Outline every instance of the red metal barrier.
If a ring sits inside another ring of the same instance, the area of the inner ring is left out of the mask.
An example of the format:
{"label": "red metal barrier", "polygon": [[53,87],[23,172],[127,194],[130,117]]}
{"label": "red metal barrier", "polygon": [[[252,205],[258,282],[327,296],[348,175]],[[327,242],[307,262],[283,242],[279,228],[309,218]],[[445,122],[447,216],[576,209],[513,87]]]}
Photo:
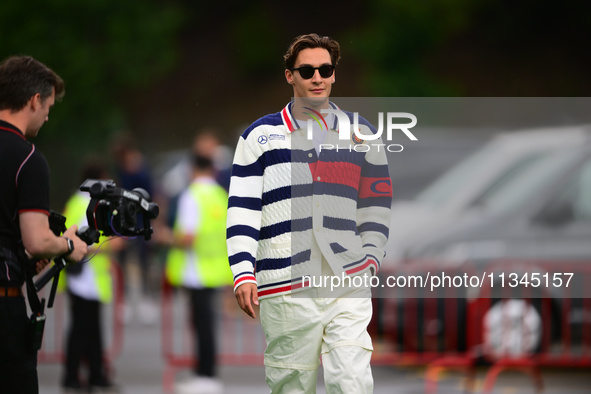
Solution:
{"label": "red metal barrier", "polygon": [[[486,275],[496,279],[497,283],[489,281],[479,288],[478,298],[472,298],[467,305],[466,326],[466,348],[464,352],[444,354],[430,361],[425,376],[425,392],[436,392],[439,372],[445,369],[455,369],[465,372],[467,388],[473,389],[476,361],[484,360],[491,364],[484,377],[483,392],[487,393],[492,390],[499,374],[507,370],[519,371],[529,375],[536,390],[540,391],[544,388],[540,367],[591,367],[591,263],[559,262],[499,261],[486,266]],[[555,281],[559,286],[532,286],[531,278],[551,278],[562,279],[568,272],[576,282],[567,287],[564,280]],[[517,273],[513,288],[506,282],[508,273]],[[505,280],[504,285],[498,281],[501,277]],[[520,331],[514,331],[516,326]]]}
{"label": "red metal barrier", "polygon": [[[380,273],[380,285],[373,289],[374,314],[369,330],[374,340],[374,352],[372,358],[372,365],[424,365],[439,359],[444,356],[461,356],[466,345],[465,318],[467,311],[465,288],[442,287],[433,292],[426,291],[426,286],[419,286],[416,282],[420,276],[425,283],[429,281],[429,275],[441,271],[441,264],[432,262],[417,262],[383,269]],[[446,275],[455,276],[465,273],[465,268],[451,267],[445,269]],[[388,278],[401,278],[409,278],[403,287],[392,286],[393,282],[388,284]]]}
{"label": "red metal barrier", "polygon": [[[491,391],[499,374],[506,370],[518,370],[531,376],[535,388],[540,391],[544,388],[540,367],[591,367],[591,262],[548,262],[500,261],[493,264],[494,271],[500,274],[519,270],[518,280],[524,279],[525,283],[532,278],[531,273],[537,273],[548,283],[543,283],[544,295],[535,294],[536,289],[531,284],[527,287],[521,287],[521,295],[524,299],[518,298],[527,307],[519,320],[521,325],[526,327],[523,333],[527,335],[527,319],[535,314],[539,315],[541,332],[536,348],[515,353],[506,349],[500,352],[490,349],[484,317],[486,303],[481,300],[488,300],[489,305],[492,298],[493,287],[483,288],[482,295],[475,304],[473,312],[474,316],[469,321],[474,331],[481,334],[474,346],[482,345],[486,359],[493,363],[485,376],[483,392],[487,393]],[[508,331],[507,325],[515,321],[515,316],[507,316],[508,312],[502,318],[501,330]],[[517,296],[506,291],[506,296]],[[506,304],[515,300],[500,301]],[[574,324],[578,318],[581,324]]]}
{"label": "red metal barrier", "polygon": [[[65,359],[64,351],[65,347],[64,340],[67,334],[67,330],[69,318],[67,310],[68,300],[66,295],[61,293],[56,295],[54,306],[50,309],[46,309],[46,324],[42,347],[38,353],[38,363],[63,363]],[[120,353],[123,347],[123,317],[124,295],[124,285],[123,274],[120,265],[114,262],[111,265],[111,269],[113,281],[113,302],[108,306],[103,307],[108,310],[109,315],[107,321],[111,324],[103,332],[105,341],[108,345],[104,352],[105,367],[111,372],[110,364]],[[44,289],[40,291],[39,296],[47,299],[51,285],[49,283]]]}
{"label": "red metal barrier", "polygon": [[[194,347],[190,319],[188,300],[184,291],[173,287],[163,277],[161,298],[162,324],[161,337],[163,355],[166,365],[163,374],[163,389],[165,393],[172,393],[176,374],[179,370],[192,368],[196,361],[193,352]],[[220,342],[218,346],[218,363],[222,365],[262,365],[265,346],[265,341],[259,321],[250,319],[237,305],[231,288],[223,288],[221,292],[222,299],[218,311],[218,338]]]}
{"label": "red metal barrier", "polygon": [[[374,340],[374,353],[372,359],[373,365],[426,365],[425,392],[436,392],[440,372],[449,369],[461,370],[466,376],[466,388],[473,391],[476,381],[476,364],[484,360],[490,365],[484,377],[483,390],[488,393],[492,389],[499,374],[508,369],[529,374],[536,389],[540,390],[544,387],[540,367],[591,367],[591,263],[583,264],[552,262],[500,261],[486,266],[485,274],[471,265],[442,268],[443,263],[437,262],[405,265],[383,270],[380,274],[383,281],[386,276],[417,276],[444,271],[448,276],[476,276],[480,278],[498,278],[503,273],[507,274],[518,269],[530,273],[573,272],[584,292],[580,296],[566,292],[558,299],[550,292],[541,296],[531,288],[521,290],[518,306],[525,312],[521,316],[523,327],[529,327],[525,322],[527,311],[535,310],[539,316],[541,332],[534,349],[528,349],[524,340],[517,346],[505,346],[504,351],[496,349],[489,330],[484,322],[491,314],[491,309],[496,305],[501,337],[505,336],[503,329],[508,327],[507,313],[500,298],[513,296],[508,286],[483,285],[476,288],[444,287],[434,294],[425,295],[424,291],[416,287],[406,287],[403,296],[398,288],[386,286],[374,288],[374,318],[369,328]],[[191,368],[194,362],[192,341],[188,318],[188,306],[181,293],[162,280],[162,347],[166,365],[163,377],[164,392],[171,392],[177,370]],[[219,363],[228,365],[263,364],[264,339],[259,323],[248,318],[235,306],[235,301],[229,290],[232,308],[220,308],[220,329],[222,340]],[[580,324],[575,329],[571,323],[577,318]]]}

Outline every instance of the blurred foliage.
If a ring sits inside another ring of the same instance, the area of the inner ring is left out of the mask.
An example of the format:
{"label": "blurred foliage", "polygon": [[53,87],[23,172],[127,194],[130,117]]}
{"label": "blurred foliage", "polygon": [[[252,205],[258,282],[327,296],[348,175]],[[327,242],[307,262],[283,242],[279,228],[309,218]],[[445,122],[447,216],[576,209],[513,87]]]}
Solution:
{"label": "blurred foliage", "polygon": [[13,54],[27,54],[35,57],[56,71],[66,81],[66,94],[63,104],[56,106],[50,115],[52,121],[45,125],[42,134],[49,137],[58,131],[60,136],[66,140],[75,135],[77,143],[81,143],[80,136],[90,145],[100,142],[99,138],[114,129],[125,127],[125,115],[119,97],[127,89],[145,85],[170,70],[178,58],[176,36],[183,20],[181,9],[172,3],[150,0],[107,1],[103,0],[49,0],[33,2],[9,1],[0,2],[0,13],[3,17],[3,22],[0,26],[0,46],[3,57]]}
{"label": "blurred foliage", "polygon": [[77,185],[70,172],[88,152],[104,153],[111,136],[117,131],[127,130],[152,150],[182,146],[203,123],[221,126],[229,134],[251,118],[280,108],[292,93],[283,79],[282,56],[294,36],[312,32],[332,36],[340,42],[344,56],[339,68],[339,91],[348,95],[385,97],[587,95],[591,84],[588,71],[591,55],[582,49],[591,33],[591,2],[566,0],[561,3],[545,3],[533,0],[433,0],[429,1],[383,0],[348,2],[329,0],[312,4],[256,0],[215,2],[187,0],[43,0],[28,2],[6,0],[0,2],[0,57],[16,54],[29,54],[44,62],[64,78],[67,87],[64,102],[55,106],[36,141],[47,157],[53,171],[52,193],[62,193],[57,199],[66,198],[63,189]]}
{"label": "blurred foliage", "polygon": [[427,2],[396,0],[377,0],[370,2],[368,9],[368,15],[364,23],[348,34],[353,49],[369,66],[364,79],[373,95],[386,97],[409,96],[452,96],[458,94],[458,87],[437,77],[426,66],[427,56],[448,39],[469,26],[472,13],[479,3],[469,0],[434,0]]}
{"label": "blurred foliage", "polygon": [[507,96],[588,96],[589,80],[585,71],[591,64],[591,55],[582,49],[591,34],[591,2],[568,0],[559,3],[530,0],[515,1],[509,0],[432,0],[428,2],[399,0],[373,0],[365,4],[366,12],[358,24],[346,34],[348,46],[367,65],[364,80],[372,95],[389,97],[396,96]]}
{"label": "blurred foliage", "polygon": [[[242,2],[243,10],[230,16],[231,20],[228,31],[230,46],[235,54],[236,68],[239,73],[244,76],[259,76],[271,73],[282,64],[282,56],[286,44],[282,42],[277,32],[281,30],[278,18],[274,17],[273,13],[263,4]],[[264,36],[264,46],[261,40]]]}
{"label": "blurred foliage", "polygon": [[0,53],[2,57],[17,54],[31,55],[55,70],[65,80],[66,92],[64,100],[53,108],[45,125],[34,142],[39,146],[46,156],[52,171],[52,199],[58,208],[73,189],[78,186],[78,165],[89,152],[104,154],[111,134],[128,126],[128,115],[122,98],[128,90],[148,85],[171,70],[178,60],[177,35],[183,21],[183,12],[173,3],[154,0],[131,0],[119,1],[97,0],[53,0],[26,2],[10,0],[0,2],[0,14],[4,17],[0,28]]}

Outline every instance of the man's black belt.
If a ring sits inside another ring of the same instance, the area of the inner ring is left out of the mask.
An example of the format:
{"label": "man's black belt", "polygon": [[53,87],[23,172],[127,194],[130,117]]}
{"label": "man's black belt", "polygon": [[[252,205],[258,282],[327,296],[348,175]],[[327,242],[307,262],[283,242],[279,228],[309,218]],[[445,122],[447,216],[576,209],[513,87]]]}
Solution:
{"label": "man's black belt", "polygon": [[4,286],[0,286],[0,298],[9,297],[18,297],[22,295],[22,293],[21,288],[8,286],[8,287]]}

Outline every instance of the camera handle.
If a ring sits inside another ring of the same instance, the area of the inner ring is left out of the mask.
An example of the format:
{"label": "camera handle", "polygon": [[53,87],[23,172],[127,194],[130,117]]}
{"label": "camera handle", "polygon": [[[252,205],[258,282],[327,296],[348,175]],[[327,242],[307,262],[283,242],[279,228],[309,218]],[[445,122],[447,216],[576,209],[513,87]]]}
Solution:
{"label": "camera handle", "polygon": [[[53,278],[52,286],[50,292],[47,307],[51,308],[53,305],[59,279],[59,272],[68,264],[66,260],[62,255],[54,259],[54,265],[47,270],[34,284],[36,291],[39,291]],[[100,236],[100,232],[87,226],[84,226],[76,232],[76,235],[88,245],[98,243]]]}

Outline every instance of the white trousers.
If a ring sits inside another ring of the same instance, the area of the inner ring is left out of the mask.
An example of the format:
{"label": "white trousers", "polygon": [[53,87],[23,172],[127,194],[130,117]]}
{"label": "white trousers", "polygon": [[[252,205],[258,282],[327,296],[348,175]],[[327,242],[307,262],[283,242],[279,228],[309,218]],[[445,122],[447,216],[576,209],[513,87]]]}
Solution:
{"label": "white trousers", "polygon": [[321,356],[324,372],[325,387],[328,394],[339,393],[363,394],[373,392],[373,381],[370,364],[371,353],[373,349],[367,327],[372,315],[371,292],[366,288],[356,289],[349,289],[346,297],[336,298],[318,298],[315,289],[309,289],[297,295],[287,295],[268,298],[260,301],[261,323],[266,336],[267,346],[264,357],[267,383],[273,394],[316,393],[317,376]]}

